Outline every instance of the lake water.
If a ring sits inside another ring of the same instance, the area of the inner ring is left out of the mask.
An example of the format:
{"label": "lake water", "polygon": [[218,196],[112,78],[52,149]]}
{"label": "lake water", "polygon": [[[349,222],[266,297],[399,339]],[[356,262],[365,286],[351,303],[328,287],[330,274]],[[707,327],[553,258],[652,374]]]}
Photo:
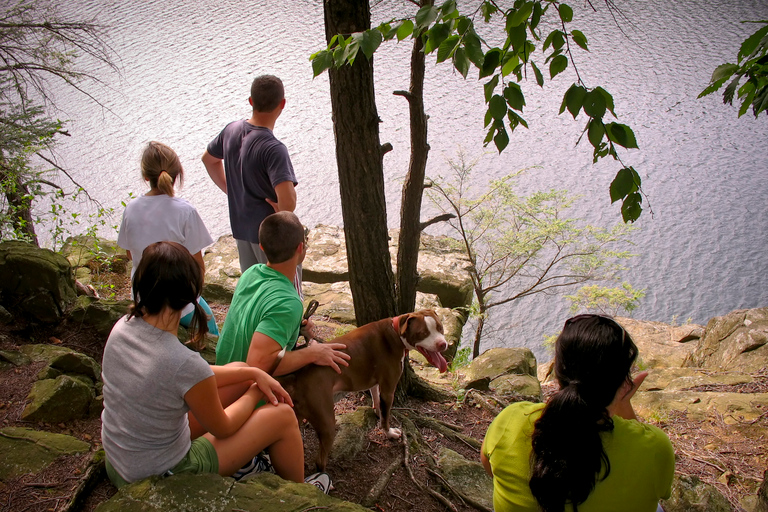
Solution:
{"label": "lake water", "polygon": [[[614,95],[619,121],[633,127],[641,149],[622,153],[623,160],[640,172],[655,215],[645,212],[637,224],[634,252],[638,254],[623,277],[648,293],[634,317],[652,320],[702,322],[735,309],[768,305],[766,186],[768,118],[737,117],[737,107],[723,106],[719,94],[696,100],[717,64],[734,60],[740,43],[757,28],[738,21],[768,19],[768,1],[755,0],[724,2],[709,0],[619,2],[629,21],[620,21],[623,34],[603,7],[595,13],[576,1],[574,26],[588,35],[591,52],[576,52],[577,66],[588,86],[602,85]],[[230,232],[225,197],[209,179],[199,159],[206,145],[228,121],[249,117],[248,90],[254,76],[268,72],[280,76],[286,85],[287,107],[274,132],[288,146],[299,181],[297,213],[306,225],[342,224],[327,75],[313,79],[308,55],[324,46],[322,1],[312,0],[234,2],[230,0],[70,0],[60,11],[104,24],[121,69],[120,76],[96,64],[87,64],[105,83],[88,89],[103,104],[102,108],[66,87],[57,91],[57,102],[72,137],[62,139],[57,161],[106,206],[121,212],[121,200],[145,192],[138,165],[142,148],[150,139],[166,142],[180,154],[187,178],[180,195],[196,205],[214,238]],[[516,132],[503,155],[484,147],[482,85],[473,76],[466,80],[429,57],[425,90],[431,149],[427,173],[431,176],[448,175],[447,159],[456,158],[459,150],[479,160],[475,171],[478,184],[523,168],[532,168],[518,181],[521,192],[554,187],[567,189],[582,197],[572,213],[604,227],[620,221],[619,206],[610,204],[607,188],[619,165],[608,161],[593,165],[589,144],[574,146],[585,121],[557,114],[563,93],[576,78],[571,67],[542,90],[533,83],[523,84],[528,104],[524,114],[531,129]],[[375,54],[376,83],[382,142],[391,142],[395,149],[385,157],[386,192],[390,227],[398,224],[400,190],[410,156],[407,103],[391,91],[408,88],[410,43],[386,44]],[[491,323],[496,333],[486,345],[531,346],[540,359],[548,359],[541,344],[544,335],[557,332],[568,314],[568,302],[558,297],[534,297],[495,312]],[[375,23],[412,12],[410,2],[384,0],[373,6]]]}

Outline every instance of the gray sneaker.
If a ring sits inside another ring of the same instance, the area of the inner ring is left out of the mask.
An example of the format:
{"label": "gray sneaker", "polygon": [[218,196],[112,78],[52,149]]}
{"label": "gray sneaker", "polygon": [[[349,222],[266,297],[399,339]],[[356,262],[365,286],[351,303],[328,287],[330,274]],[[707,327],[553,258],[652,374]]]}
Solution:
{"label": "gray sneaker", "polygon": [[265,451],[256,456],[239,470],[232,475],[233,478],[238,481],[243,481],[259,473],[265,472],[276,473],[269,458],[269,456]]}
{"label": "gray sneaker", "polygon": [[328,494],[331,489],[333,489],[330,476],[324,472],[319,472],[311,475],[305,478],[304,482],[315,486],[319,489],[325,494]]}

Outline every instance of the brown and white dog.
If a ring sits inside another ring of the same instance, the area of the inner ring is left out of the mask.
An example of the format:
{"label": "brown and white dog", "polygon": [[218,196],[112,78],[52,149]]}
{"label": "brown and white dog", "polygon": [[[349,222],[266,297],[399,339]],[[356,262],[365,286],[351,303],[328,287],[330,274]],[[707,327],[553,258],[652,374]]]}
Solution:
{"label": "brown and white dog", "polygon": [[416,312],[367,324],[331,341],[347,345],[345,350],[351,357],[348,367],[341,366],[341,375],[328,366],[309,365],[291,374],[277,378],[293,398],[295,412],[299,420],[307,419],[317,433],[319,441],[319,451],[317,459],[318,470],[325,470],[335,435],[334,393],[342,391],[356,391],[371,390],[374,406],[380,417],[381,427],[390,439],[399,439],[402,432],[389,426],[390,413],[396,388],[403,370],[403,362],[409,351],[415,349],[422,353],[441,373],[446,371],[447,363],[441,353],[447,349],[447,343],[444,337],[442,324],[433,310],[421,310]]}

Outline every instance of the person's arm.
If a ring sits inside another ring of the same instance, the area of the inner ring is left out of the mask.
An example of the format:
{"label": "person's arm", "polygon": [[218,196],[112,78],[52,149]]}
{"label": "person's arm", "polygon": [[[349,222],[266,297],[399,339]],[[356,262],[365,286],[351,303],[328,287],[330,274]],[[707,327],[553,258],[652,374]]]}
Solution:
{"label": "person's arm", "polygon": [[294,184],[290,181],[285,181],[275,186],[275,190],[277,197],[277,203],[266,197],[266,201],[274,208],[275,212],[286,211],[290,211],[292,212],[296,209],[297,197]]}
{"label": "person's arm", "polygon": [[194,386],[185,394],[184,399],[193,415],[205,430],[218,438],[226,438],[237,432],[251,415],[259,401],[263,398],[274,405],[283,402],[293,405],[290,395],[281,387],[279,383],[264,372],[257,372],[255,381],[243,395],[225,410],[222,406],[218,394],[217,379],[215,375],[205,379]]}
{"label": "person's arm", "polygon": [[132,261],[133,260],[132,255],[130,250],[126,250],[127,255],[128,259]]}
{"label": "person's arm", "polygon": [[[339,365],[348,366],[350,357],[347,353],[339,351],[346,346],[338,343],[316,343],[301,350],[286,352],[273,374],[277,376],[291,373],[309,364],[317,364],[331,367],[338,373],[342,373]],[[255,332],[252,338],[246,362],[250,366],[254,366],[268,372],[272,369],[277,358],[282,349],[281,345],[270,337],[260,332]]]}
{"label": "person's arm", "polygon": [[489,460],[485,454],[484,450],[481,447],[480,459],[483,467],[489,476],[493,476],[491,465]]}
{"label": "person's arm", "polygon": [[607,408],[610,416],[617,415],[625,419],[634,420],[638,419],[631,404],[631,399],[647,376],[649,372],[645,371],[636,375],[632,380],[631,384],[625,383],[619,388],[613,401]]}
{"label": "person's arm", "polygon": [[226,177],[223,160],[212,156],[206,150],[202,156],[202,161],[211,179],[226,195],[227,193],[227,188]]}
{"label": "person's arm", "polygon": [[205,274],[205,265],[202,254],[202,251],[198,251],[198,252],[192,255],[194,260],[196,261],[201,270],[202,275],[204,280]]}

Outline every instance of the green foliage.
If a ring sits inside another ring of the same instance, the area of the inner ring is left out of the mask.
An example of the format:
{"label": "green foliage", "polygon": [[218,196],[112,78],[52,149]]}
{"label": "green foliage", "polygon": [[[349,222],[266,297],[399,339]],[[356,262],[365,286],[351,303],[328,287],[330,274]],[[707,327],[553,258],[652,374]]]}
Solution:
{"label": "green foliage", "polygon": [[454,372],[460,368],[467,366],[471,361],[472,349],[469,347],[463,347],[458,350],[453,359],[449,365],[449,371]]}
{"label": "green foliage", "polygon": [[[723,103],[732,105],[736,94],[742,102],[738,114],[738,118],[748,112],[750,105],[755,118],[768,108],[768,19],[746,23],[758,23],[764,25],[745,40],[742,44],[737,55],[738,64],[725,63],[718,66],[714,71],[709,85],[699,94],[699,98],[713,93],[721,88],[726,82],[730,81],[723,92]],[[746,77],[746,82],[739,87],[740,81]]]}
{"label": "green foliage", "polygon": [[633,288],[628,282],[623,282],[619,287],[603,287],[596,285],[589,285],[581,287],[574,295],[565,295],[571,302],[571,312],[584,311],[595,311],[605,315],[616,316],[622,312],[631,313],[639,306],[639,302],[645,295],[645,289],[640,290]]}
{"label": "green foliage", "polygon": [[[575,119],[582,110],[588,118],[584,131],[593,149],[593,160],[610,156],[623,165],[619,173],[629,169],[620,160],[616,146],[631,149],[638,147],[634,133],[628,125],[604,121],[607,112],[616,117],[612,96],[602,87],[587,88],[573,61],[573,50],[577,47],[588,52],[588,39],[580,30],[568,28],[573,19],[573,8],[558,0],[517,0],[509,8],[491,0],[476,1],[458,8],[455,0],[447,0],[439,5],[426,5],[420,8],[412,19],[392,20],[363,32],[334,36],[327,47],[311,55],[314,77],[331,67],[354,63],[361,49],[368,59],[384,40],[401,41],[409,37],[423,39],[425,54],[436,52],[436,63],[451,61],[455,69],[466,79],[472,66],[478,70],[478,79],[491,78],[483,85],[487,105],[485,146],[493,142],[500,154],[509,145],[510,135],[518,126],[529,127],[522,114],[526,101],[519,83],[528,77],[528,69],[532,70],[537,84],[543,88],[544,78],[539,66],[548,66],[550,81],[571,66],[576,72],[577,81],[565,94],[560,113],[567,109]],[[625,222],[635,222],[642,212],[641,179],[633,169],[634,187],[619,187],[611,191],[612,202],[622,200],[622,217]],[[481,34],[483,30],[497,30],[503,25],[505,40],[501,46],[491,46]],[[545,35],[543,27],[550,31]]]}
{"label": "green foliage", "polygon": [[514,181],[519,172],[491,182],[485,191],[475,191],[469,176],[476,162],[468,163],[461,154],[458,162],[448,162],[454,172],[453,180],[435,179],[427,190],[428,196],[443,213],[451,213],[456,217],[448,220],[470,262],[469,270],[476,302],[471,313],[479,319],[475,342],[475,354],[479,353],[479,342],[484,321],[490,309],[538,293],[555,294],[586,282],[612,280],[623,267],[620,262],[634,255],[626,250],[632,228],[623,224],[607,229],[588,225],[566,215],[574,200],[563,190],[538,191],[524,198],[515,192]]}

